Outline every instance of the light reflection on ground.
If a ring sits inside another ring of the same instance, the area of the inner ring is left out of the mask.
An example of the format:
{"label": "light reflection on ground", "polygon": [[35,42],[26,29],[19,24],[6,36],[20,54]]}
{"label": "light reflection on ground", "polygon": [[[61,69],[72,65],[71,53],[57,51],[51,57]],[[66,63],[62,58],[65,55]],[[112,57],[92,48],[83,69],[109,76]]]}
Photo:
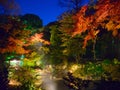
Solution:
{"label": "light reflection on ground", "polygon": [[[59,86],[57,85],[60,80],[61,82],[62,78],[53,76],[53,68],[50,66],[48,66],[43,69],[39,69],[39,68],[33,70],[35,71],[31,72],[32,74],[35,78],[34,83],[35,87],[39,90],[40,88],[44,88],[46,90],[60,90],[56,88]],[[23,84],[19,82],[16,82],[18,81],[11,78],[10,79],[9,85],[16,86],[20,86]],[[12,73],[14,74],[13,71]]]}

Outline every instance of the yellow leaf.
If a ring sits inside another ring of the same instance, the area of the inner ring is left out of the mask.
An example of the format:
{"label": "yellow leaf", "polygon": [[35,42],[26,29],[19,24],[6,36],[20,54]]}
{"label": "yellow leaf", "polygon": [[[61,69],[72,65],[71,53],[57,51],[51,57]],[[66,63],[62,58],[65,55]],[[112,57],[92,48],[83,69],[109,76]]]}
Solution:
{"label": "yellow leaf", "polygon": [[116,29],[120,29],[120,24],[115,27]]}
{"label": "yellow leaf", "polygon": [[114,21],[109,21],[106,25],[106,29],[107,27],[108,31],[113,30],[115,26],[113,22]]}

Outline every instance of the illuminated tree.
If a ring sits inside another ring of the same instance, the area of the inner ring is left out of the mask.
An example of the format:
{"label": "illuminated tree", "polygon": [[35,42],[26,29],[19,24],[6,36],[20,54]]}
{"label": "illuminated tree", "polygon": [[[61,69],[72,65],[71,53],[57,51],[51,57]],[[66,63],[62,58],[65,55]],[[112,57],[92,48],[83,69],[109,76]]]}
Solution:
{"label": "illuminated tree", "polygon": [[77,34],[84,35],[82,34],[86,34],[86,37],[84,39],[84,44],[83,48],[85,48],[87,44],[88,40],[92,40],[93,42],[93,48],[94,54],[94,58],[96,58],[96,52],[95,47],[96,49],[96,43],[97,39],[101,33],[102,34],[104,31],[108,31],[112,33],[111,38],[112,36],[114,37],[118,37],[120,36],[119,34],[119,30],[120,26],[119,19],[120,19],[119,14],[120,14],[119,9],[120,1],[118,0],[113,1],[111,0],[100,0],[93,6],[83,6],[77,14],[73,17],[76,21],[76,25],[73,33],[73,36]]}
{"label": "illuminated tree", "polygon": [[76,35],[75,37],[71,37],[72,33],[73,33],[75,21],[73,17],[72,18],[73,14],[72,13],[67,12],[63,13],[59,18],[59,21],[60,25],[59,30],[61,33],[61,38],[62,42],[61,45],[63,49],[62,51],[64,56],[68,62],[77,62],[77,63],[79,62],[81,58],[84,53],[84,50],[82,48],[82,43],[80,42],[84,41],[81,39],[84,37],[78,36]]}
{"label": "illuminated tree", "polygon": [[52,63],[55,64],[59,64],[63,62],[62,59],[63,57],[61,43],[61,31],[60,33],[58,26],[59,28],[59,23],[52,25],[51,28],[51,32],[50,30],[51,35],[50,40],[51,43],[50,48],[50,53],[51,57],[50,55]]}
{"label": "illuminated tree", "polygon": [[7,75],[8,77],[8,72],[5,61],[8,56],[12,53],[19,54],[19,55],[28,53],[29,51],[30,50],[26,50],[25,47],[27,46],[26,39],[29,36],[30,32],[31,31],[23,31],[24,29],[24,25],[20,22],[18,17],[7,16],[6,18],[7,18],[5,22],[1,22],[0,25],[0,50],[1,51],[0,54],[1,59],[0,62],[1,66],[0,64],[0,76],[4,76],[0,78],[1,79],[0,81],[1,85],[0,83],[0,89],[2,90],[6,90],[8,84]]}
{"label": "illuminated tree", "polygon": [[[28,38],[27,39],[28,44],[29,42],[29,46],[27,46],[27,49],[31,50],[30,51],[30,52],[26,54],[24,59],[23,60],[23,66],[19,69],[14,71],[16,72],[12,74],[14,75],[10,78],[13,79],[14,79],[18,81],[22,84],[21,88],[24,90],[28,89],[35,88],[36,84],[35,86],[35,80],[36,82],[38,78],[37,77],[36,78],[37,74],[38,73],[38,77],[39,76],[39,72],[38,72],[34,72],[37,70],[39,70],[44,67],[44,62],[46,61],[42,59],[46,56],[44,55],[50,50],[44,46],[51,44],[49,43],[51,42],[45,41],[47,40],[42,39],[43,35],[43,33],[37,33],[33,35]],[[23,78],[26,77],[28,78]],[[38,87],[37,88],[38,90]]]}
{"label": "illuminated tree", "polygon": [[76,14],[75,19],[76,17],[77,21],[74,33],[73,34],[73,35],[80,34],[87,32],[87,36],[85,38],[84,45],[86,46],[88,40],[92,39],[96,39],[95,38],[98,34],[99,33],[103,30],[101,28],[99,31],[99,26],[101,26],[104,30],[104,28],[108,30],[108,31],[112,31],[112,35],[115,36],[119,36],[119,32],[118,34],[119,28],[119,17],[120,19],[119,14],[120,14],[119,10],[120,6],[119,8],[120,1],[119,0],[111,1],[113,0],[109,0],[103,1],[105,0],[101,0],[91,9],[94,9],[92,13],[88,11],[90,10],[89,9],[92,7],[84,6],[82,7],[80,11]]}
{"label": "illuminated tree", "polygon": [[[3,38],[0,43],[1,47],[0,46],[1,53],[12,52],[16,52],[17,54],[21,54],[28,53],[28,51],[23,48],[27,45],[25,44],[26,42],[26,38],[29,36],[30,32],[31,31],[26,31],[22,29],[24,29],[24,25],[19,21],[17,21],[18,19],[14,17],[10,17],[12,16],[8,17],[8,19],[9,19],[7,23],[4,23],[0,25],[1,29],[1,33],[3,36],[4,37],[0,36]],[[2,44],[5,43],[4,45]]]}
{"label": "illuminated tree", "polygon": [[84,55],[84,50],[82,48],[82,43],[81,43],[83,40],[83,36],[76,35],[75,37],[71,37],[72,34],[74,29],[75,20],[72,18],[73,14],[65,12],[65,13],[62,14],[59,19],[60,26],[59,29],[61,32],[62,33],[61,38],[62,42],[62,46],[64,49],[63,48],[63,53],[66,57],[68,60],[68,62],[72,62],[76,61],[78,63],[82,57],[83,53]]}
{"label": "illuminated tree", "polygon": [[[6,59],[9,60],[16,58],[22,60],[24,60],[22,61],[26,63],[24,64],[25,68],[23,67],[22,71],[21,69],[19,74],[18,72],[18,75],[23,72],[24,70],[28,70],[28,72],[30,68],[31,70],[35,67],[37,62],[40,62],[42,54],[44,54],[40,52],[47,52],[46,48],[42,47],[45,45],[49,45],[50,43],[47,41],[43,39],[42,40],[43,34],[41,33],[37,33],[33,34],[31,31],[30,29],[25,29],[27,26],[24,24],[22,22],[19,17],[8,16],[5,18],[7,18],[5,22],[1,22],[0,25],[0,32],[1,36],[0,36],[2,39],[0,41],[0,54],[1,52],[0,56],[2,59],[0,60],[1,64],[0,69],[7,70],[5,67],[5,61]],[[3,84],[7,85],[5,83],[5,82],[8,83],[7,81],[8,81],[7,79],[8,73],[2,73],[4,72],[0,73],[2,75],[7,77],[3,77],[0,81],[1,81],[0,83],[4,83],[2,84],[0,84],[1,85],[0,88],[3,88],[0,90],[3,90],[4,87]],[[25,85],[24,84],[28,84],[29,82],[28,83],[23,81],[24,82],[23,84],[22,86],[27,86]],[[24,56],[24,58],[21,57]],[[40,65],[39,63],[38,67]],[[25,75],[30,75],[28,74],[27,74]],[[32,33],[32,37],[31,34]],[[4,46],[3,44],[4,42]],[[20,75],[19,77],[21,77]],[[22,82],[22,80],[20,81]],[[6,87],[8,86],[4,86]],[[4,90],[6,90],[5,88]]]}
{"label": "illuminated tree", "polygon": [[43,33],[37,33],[35,34],[27,39],[27,40],[29,44],[29,46],[27,46],[27,49],[31,51],[27,54],[26,55],[26,60],[28,60],[24,62],[28,63],[26,62],[31,62],[33,66],[31,67],[36,67],[36,65],[39,67],[41,67],[45,65],[41,65],[45,63],[40,64],[42,63],[40,62],[44,62],[46,61],[42,58],[45,58],[45,55],[49,52],[49,48],[48,47],[50,44],[50,42],[46,40],[43,39]]}
{"label": "illuminated tree", "polygon": [[77,35],[74,37],[69,36],[71,35],[63,34],[64,36],[62,38],[62,47],[64,48],[63,53],[66,57],[67,55],[68,61],[69,62],[74,62],[78,63],[82,61],[83,60],[81,60],[85,52],[85,51],[82,47],[83,44],[80,42],[83,42],[83,38],[81,36]]}

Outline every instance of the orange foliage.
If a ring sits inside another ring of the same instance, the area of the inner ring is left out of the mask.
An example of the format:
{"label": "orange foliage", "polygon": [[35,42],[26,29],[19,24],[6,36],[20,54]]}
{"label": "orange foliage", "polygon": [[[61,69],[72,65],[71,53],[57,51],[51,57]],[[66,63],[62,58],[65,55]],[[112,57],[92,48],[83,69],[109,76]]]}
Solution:
{"label": "orange foliage", "polygon": [[11,18],[13,17],[9,17],[9,21],[6,23],[0,24],[0,28],[2,28],[1,30],[2,34],[4,32],[5,35],[3,35],[3,39],[1,41],[0,39],[0,44],[4,44],[4,43],[7,45],[0,45],[0,53],[13,52],[17,53],[18,54],[25,54],[30,52],[30,50],[26,50],[25,47],[31,46],[30,45],[35,43],[36,42],[40,42],[46,45],[48,45],[51,43],[47,41],[43,39],[42,40],[43,34],[44,33],[37,33],[34,35],[30,37],[31,31],[29,30],[22,30],[24,29],[24,25],[19,21],[18,22],[16,18],[14,19]]}
{"label": "orange foliage", "polygon": [[73,34],[73,35],[80,34],[83,32],[85,32],[87,30],[88,24],[87,19],[83,16],[85,15],[85,11],[86,11],[88,7],[87,6],[83,6],[79,12],[80,13],[77,13],[74,17],[73,15],[73,19],[76,19],[77,21],[76,26],[74,30],[75,30]]}
{"label": "orange foliage", "polygon": [[51,43],[47,41],[42,38],[43,37],[43,33],[36,33],[35,35],[31,36],[28,40],[29,43],[41,42],[42,43],[48,45]]}
{"label": "orange foliage", "polygon": [[[90,7],[86,6],[83,6],[81,9],[74,17],[76,20],[77,21],[74,29],[73,36],[77,34],[81,34],[87,31],[87,36],[85,37],[84,44],[84,48],[86,45],[88,40],[93,39],[95,38],[100,31],[99,29],[98,31],[98,26],[102,26],[102,28],[106,28],[108,31],[112,31],[113,36],[118,36],[116,35],[120,36],[118,32],[119,32],[120,26],[120,0],[99,0],[97,4],[94,6],[92,6],[95,11],[95,12],[90,15],[87,15],[86,13],[88,9],[88,12]],[[105,22],[106,19],[109,22]]]}
{"label": "orange foliage", "polygon": [[44,36],[43,35],[41,32],[40,34],[36,33],[35,35],[30,37],[30,42],[35,42],[42,41],[42,39],[40,39]]}
{"label": "orange foliage", "polygon": [[8,45],[4,48],[0,48],[1,53],[10,52],[16,52],[18,54],[24,54],[29,52],[29,50],[26,50],[23,48],[25,45],[23,41],[16,39],[15,39],[12,37],[11,36],[8,40]]}
{"label": "orange foliage", "polygon": [[8,43],[6,47],[4,48],[0,48],[1,53],[10,52],[16,52],[18,54],[25,54],[30,52],[32,50],[27,50],[23,47],[26,47],[36,42],[41,42],[46,45],[49,45],[51,43],[47,41],[43,39],[42,40],[43,34],[41,33],[38,34],[37,32],[34,36],[32,36],[28,39],[26,39],[27,43],[26,44],[23,40],[12,38],[14,37],[9,37],[8,39]]}
{"label": "orange foliage", "polygon": [[24,54],[29,52],[29,50],[25,50],[26,44],[24,43],[25,39],[29,36],[30,32],[28,31],[22,30],[24,29],[24,25],[16,18],[15,17],[13,18],[12,16],[8,16],[7,18],[6,16],[7,20],[6,23],[1,23],[0,25],[1,31],[4,35],[1,36],[3,39],[0,40],[0,44],[4,44],[2,45],[0,45],[1,46],[0,49],[0,53],[12,52],[16,52],[18,54]]}

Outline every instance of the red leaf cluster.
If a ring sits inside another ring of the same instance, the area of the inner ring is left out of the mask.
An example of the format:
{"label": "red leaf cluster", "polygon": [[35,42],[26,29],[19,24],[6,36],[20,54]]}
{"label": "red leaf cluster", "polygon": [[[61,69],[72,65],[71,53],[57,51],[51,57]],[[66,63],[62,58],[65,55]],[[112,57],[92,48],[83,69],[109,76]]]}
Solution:
{"label": "red leaf cluster", "polygon": [[[84,48],[86,45],[88,40],[93,39],[94,39],[101,30],[98,30],[98,26],[102,26],[102,28],[106,28],[109,32],[111,29],[113,36],[115,36],[119,35],[118,31],[120,28],[120,0],[99,0],[96,4],[95,6],[87,6],[83,6],[80,10],[74,17],[75,20],[76,18],[76,24],[74,29],[73,36],[77,34],[81,34],[87,32],[84,42]],[[90,10],[91,7],[92,7],[93,10],[94,8],[94,12],[92,14],[88,15],[85,13]],[[106,21],[108,22],[105,22]]]}

